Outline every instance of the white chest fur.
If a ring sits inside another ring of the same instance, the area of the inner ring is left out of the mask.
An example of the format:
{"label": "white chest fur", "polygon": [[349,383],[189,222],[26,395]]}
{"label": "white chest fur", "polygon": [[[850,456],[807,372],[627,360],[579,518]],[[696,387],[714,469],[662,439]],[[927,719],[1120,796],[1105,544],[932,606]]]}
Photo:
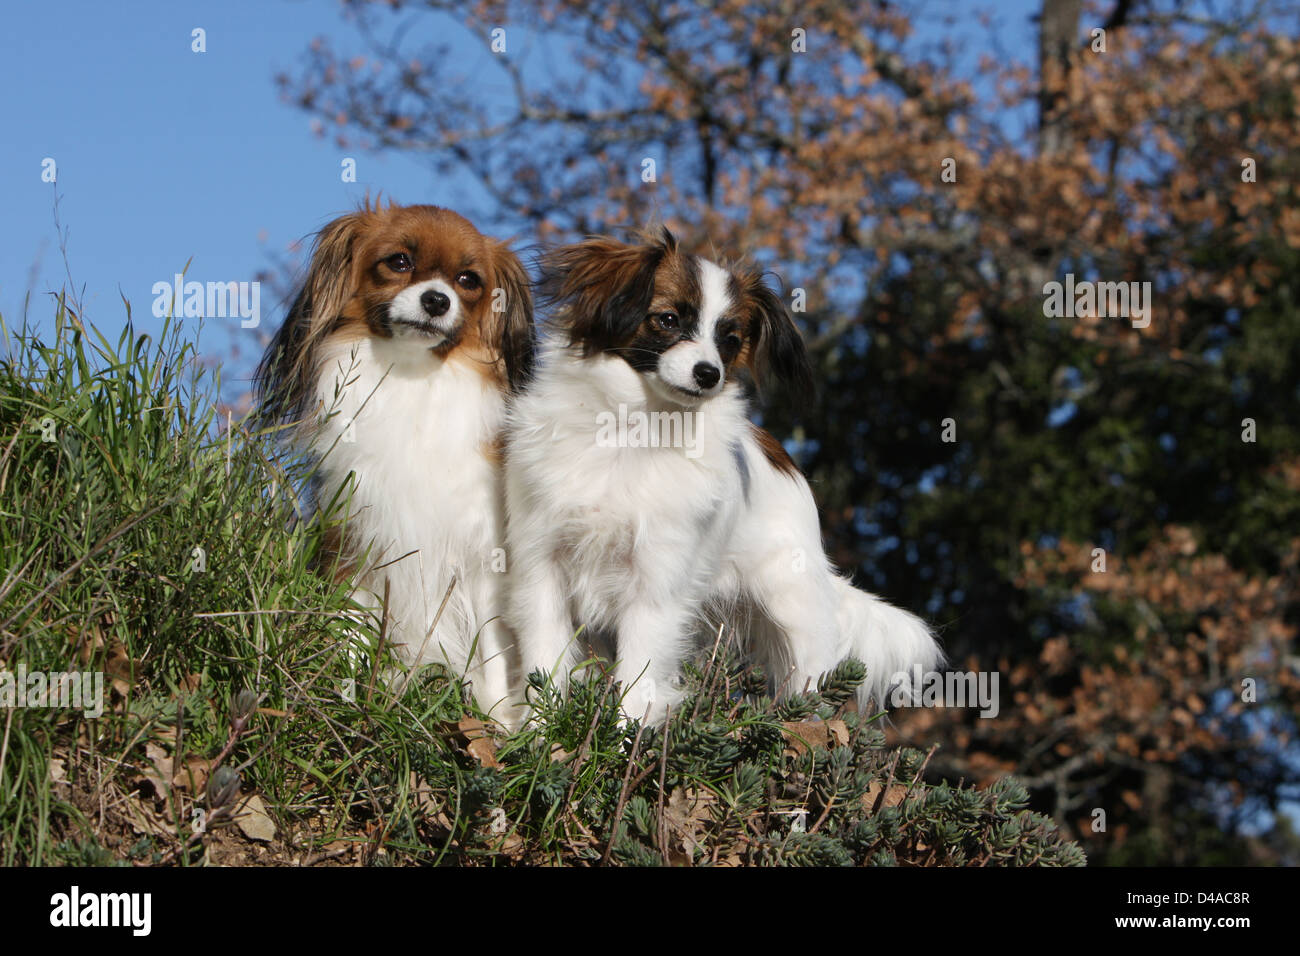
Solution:
{"label": "white chest fur", "polygon": [[[351,480],[345,546],[353,560],[368,548],[356,597],[377,608],[387,582],[389,590],[389,636],[411,663],[441,661],[472,678],[481,703],[492,704],[482,694],[505,696],[504,678],[487,680],[476,668],[491,658],[503,658],[502,637],[487,625],[499,614],[505,543],[499,469],[492,451],[504,418],[505,398],[494,384],[467,365],[441,359],[408,343],[369,338],[335,346],[322,365],[317,391],[326,417],[315,438],[314,449],[321,457],[322,503]],[[453,577],[457,580],[435,629],[430,631]]]}
{"label": "white chest fur", "polygon": [[628,607],[649,606],[689,615],[705,598],[744,504],[742,472],[738,464],[737,426],[744,426],[743,405],[720,399],[699,410],[658,406],[637,375],[619,358],[607,357],[580,358],[554,350],[544,357],[542,372],[512,413],[507,472],[515,559],[524,564],[517,615],[526,616],[528,602],[539,600],[529,587],[530,567],[549,565],[566,607],[562,618],[602,631],[621,631]]}

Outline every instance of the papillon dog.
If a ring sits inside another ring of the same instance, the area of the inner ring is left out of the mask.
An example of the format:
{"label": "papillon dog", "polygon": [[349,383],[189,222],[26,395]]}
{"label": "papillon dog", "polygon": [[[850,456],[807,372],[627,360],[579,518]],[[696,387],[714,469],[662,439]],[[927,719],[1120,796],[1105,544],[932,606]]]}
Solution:
{"label": "papillon dog", "polygon": [[758,382],[770,374],[801,394],[812,389],[812,371],[800,334],[779,296],[765,285],[761,272],[727,268],[683,251],[670,232],[664,229],[637,245],[596,237],[543,256],[542,290],[555,307],[555,334],[542,345],[534,380],[511,409],[507,436],[506,483],[511,582],[507,616],[520,644],[522,672],[547,671],[563,689],[581,656],[582,634],[614,644],[614,676],[622,685],[624,718],[661,721],[680,695],[679,667],[702,633],[729,619],[750,658],[764,667],[777,693],[803,692],[846,657],[860,658],[868,672],[859,697],[884,706],[887,690],[915,665],[929,672],[943,657],[930,630],[920,619],[854,587],[834,570],[823,551],[817,510],[809,485],[779,441],[749,420],[742,368]]}
{"label": "papillon dog", "polygon": [[527,273],[505,243],[486,237],[457,212],[429,205],[379,207],[368,202],[358,211],[333,221],[319,233],[304,286],[264,355],[256,377],[263,419],[288,425],[295,449],[319,462],[313,483],[315,504],[334,518],[327,548],[356,583],[355,598],[384,622],[386,639],[411,666],[438,660],[469,680],[478,703],[486,712],[510,694],[512,642],[502,622],[505,537],[500,463],[501,435],[508,398],[529,376],[534,354],[532,297]]}

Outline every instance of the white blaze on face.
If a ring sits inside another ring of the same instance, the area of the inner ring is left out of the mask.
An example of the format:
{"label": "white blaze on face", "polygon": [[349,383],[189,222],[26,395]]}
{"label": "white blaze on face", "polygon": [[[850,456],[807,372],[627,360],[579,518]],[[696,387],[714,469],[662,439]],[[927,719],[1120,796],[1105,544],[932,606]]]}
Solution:
{"label": "white blaze on face", "polygon": [[[407,337],[412,336],[428,337],[440,333],[445,337],[455,331],[462,321],[463,311],[459,296],[453,287],[442,279],[436,278],[414,284],[400,292],[389,304],[389,315],[395,336]],[[431,316],[420,299],[428,291],[440,292],[447,297],[450,303],[447,311],[441,315]],[[423,327],[418,329],[404,323],[410,323]]]}
{"label": "white blaze on face", "polygon": [[[716,330],[719,320],[725,317],[734,304],[730,292],[730,273],[711,262],[699,258],[701,294],[698,325],[692,338],[674,345],[662,355],[658,364],[658,375],[668,384],[706,398],[716,395],[726,385],[725,372],[716,341]],[[702,362],[714,366],[719,372],[717,383],[708,388],[701,387],[694,374],[696,366]]]}

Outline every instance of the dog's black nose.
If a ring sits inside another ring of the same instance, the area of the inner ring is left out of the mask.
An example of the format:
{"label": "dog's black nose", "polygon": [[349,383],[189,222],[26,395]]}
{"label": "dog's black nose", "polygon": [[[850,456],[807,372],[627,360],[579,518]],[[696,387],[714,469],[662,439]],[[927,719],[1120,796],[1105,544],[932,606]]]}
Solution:
{"label": "dog's black nose", "polygon": [[431,289],[425,291],[420,298],[421,306],[430,317],[438,317],[444,315],[449,309],[451,304],[448,296],[441,292]]}
{"label": "dog's black nose", "polygon": [[700,387],[705,389],[712,388],[721,379],[721,370],[716,366],[707,362],[698,362],[693,369],[693,377]]}

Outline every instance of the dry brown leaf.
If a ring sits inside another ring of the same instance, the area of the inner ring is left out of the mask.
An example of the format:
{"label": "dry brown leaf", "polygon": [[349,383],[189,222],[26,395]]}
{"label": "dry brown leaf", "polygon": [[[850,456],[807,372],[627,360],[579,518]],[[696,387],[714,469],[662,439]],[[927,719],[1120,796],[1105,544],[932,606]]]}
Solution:
{"label": "dry brown leaf", "polygon": [[831,735],[827,722],[806,720],[798,722],[782,722],[783,734],[790,745],[786,751],[793,751],[794,755],[802,755],[810,749],[827,748],[831,747]]}
{"label": "dry brown leaf", "polygon": [[145,751],[148,762],[142,769],[142,779],[146,781],[151,785],[155,798],[166,801],[171,791],[172,763],[171,758],[165,749],[156,742],[151,741],[146,743]]}
{"label": "dry brown leaf", "polygon": [[492,739],[484,737],[471,740],[467,746],[467,750],[482,766],[493,768],[501,766],[495,756],[497,745]]}
{"label": "dry brown leaf", "polygon": [[850,733],[846,723],[840,719],[833,719],[826,722],[827,729],[834,746],[847,746],[850,742]]}
{"label": "dry brown leaf", "polygon": [[409,777],[413,803],[424,815],[433,816],[439,812],[442,804],[434,795],[432,789],[427,780],[418,776],[413,770]]}
{"label": "dry brown leaf", "polygon": [[525,843],[522,837],[516,832],[512,832],[506,836],[501,845],[498,849],[500,853],[513,860],[519,860],[523,858],[525,854]]}
{"label": "dry brown leaf", "polygon": [[495,756],[497,746],[487,726],[479,719],[466,716],[457,723],[457,731],[465,741],[465,747],[468,753],[483,766],[493,768],[501,766]]}
{"label": "dry brown leaf", "polygon": [[206,786],[210,767],[210,761],[196,754],[188,754],[171,778],[172,786],[179,790],[193,794],[202,792]]}
{"label": "dry brown leaf", "polygon": [[174,829],[170,822],[160,813],[154,809],[152,800],[143,800],[132,796],[122,801],[120,805],[123,809],[133,830],[139,835],[168,836],[174,835]]}
{"label": "dry brown leaf", "polygon": [[135,666],[124,646],[119,640],[113,639],[109,645],[104,663],[105,674],[109,677],[112,688],[118,692],[123,697],[127,696],[132,685]]}
{"label": "dry brown leaf", "polygon": [[[885,794],[882,807],[894,807],[902,803],[908,791],[907,785],[893,783]],[[881,792],[881,785],[877,782],[872,782],[862,798],[864,808],[870,810],[875,807],[878,798]]]}
{"label": "dry brown leaf", "polygon": [[[669,837],[669,855],[672,862],[690,865],[694,860],[694,852],[699,845],[697,836],[702,828],[713,819],[710,808],[718,798],[710,791],[679,787],[672,792],[665,804],[664,815]],[[677,851],[679,847],[682,855],[679,859]]]}
{"label": "dry brown leaf", "polygon": [[68,785],[70,782],[66,775],[66,770],[65,761],[61,758],[53,757],[49,762],[49,778],[51,783],[55,785]]}

